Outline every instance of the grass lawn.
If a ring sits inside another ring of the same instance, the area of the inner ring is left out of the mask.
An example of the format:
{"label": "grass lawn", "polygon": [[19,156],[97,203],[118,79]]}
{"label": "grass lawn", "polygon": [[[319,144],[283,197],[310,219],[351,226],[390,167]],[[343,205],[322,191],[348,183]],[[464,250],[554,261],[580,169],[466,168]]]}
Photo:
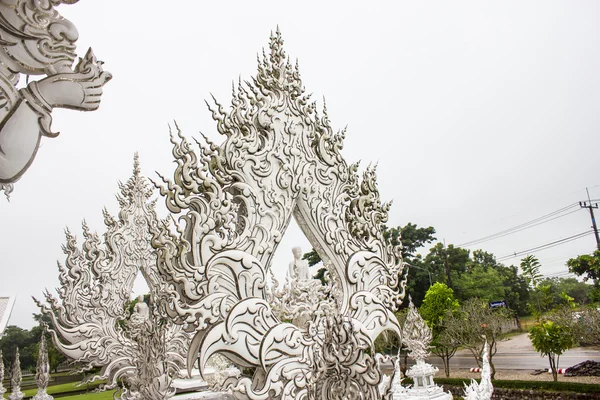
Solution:
{"label": "grass lawn", "polygon": [[[66,393],[79,391],[88,388],[92,390],[98,387],[98,386],[104,382],[94,382],[93,384],[78,386],[78,382],[72,382],[58,385],[48,386],[47,393],[51,395],[61,393]],[[26,397],[30,397],[34,396],[37,392],[37,388],[30,388],[32,389],[22,390]],[[73,396],[71,397],[76,398],[85,398],[87,397]],[[112,394],[108,397],[105,398],[112,399]],[[98,397],[97,399],[104,399],[104,397]],[[8,392],[4,395],[8,397]]]}
{"label": "grass lawn", "polygon": [[60,400],[112,400],[115,390],[111,390],[111,391],[102,392],[98,393],[91,393],[71,396],[63,397],[60,398]]}

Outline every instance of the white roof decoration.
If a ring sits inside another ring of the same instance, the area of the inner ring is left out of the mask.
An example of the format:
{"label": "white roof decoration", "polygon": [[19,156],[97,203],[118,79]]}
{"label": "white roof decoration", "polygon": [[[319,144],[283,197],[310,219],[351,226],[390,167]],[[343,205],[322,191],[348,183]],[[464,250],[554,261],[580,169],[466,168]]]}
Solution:
{"label": "white roof decoration", "polygon": [[1,336],[8,324],[9,319],[15,302],[15,296],[11,297],[0,297],[0,336]]}

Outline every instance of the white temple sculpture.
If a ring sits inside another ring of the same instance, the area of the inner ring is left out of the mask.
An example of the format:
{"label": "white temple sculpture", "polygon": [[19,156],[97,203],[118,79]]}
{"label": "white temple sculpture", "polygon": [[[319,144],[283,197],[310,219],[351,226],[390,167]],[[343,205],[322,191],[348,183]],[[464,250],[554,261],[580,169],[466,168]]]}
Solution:
{"label": "white temple sculpture", "polygon": [[482,361],[481,380],[478,384],[474,379],[471,380],[471,384],[465,387],[465,391],[464,400],[489,400],[492,398],[493,390],[493,385],[491,379],[491,371],[489,361],[489,352],[487,339],[484,344],[482,355]]}
{"label": "white temple sculpture", "polygon": [[[74,4],[79,0],[0,0],[0,150],[0,191],[4,190],[7,197],[13,189],[13,185],[29,167],[35,156],[42,137],[54,137],[59,134],[51,130],[53,108],[64,108],[85,111],[96,110],[99,106],[103,85],[111,79],[111,75],[102,69],[102,63],[96,59],[91,49],[72,67],[77,57],[75,44],[79,34],[73,23],[61,16],[55,8],[61,4]],[[22,74],[26,77],[25,85],[17,86]],[[37,76],[36,80],[29,82],[30,75]]]}
{"label": "white temple sculpture", "polygon": [[6,388],[4,388],[3,383],[5,372],[4,362],[2,352],[2,350],[0,350],[0,398],[3,398],[4,393],[6,393]]}
{"label": "white temple sculpture", "polygon": [[7,297],[3,296],[0,296],[0,337],[1,337],[8,324],[15,302],[16,298],[15,296],[11,296]]}
{"label": "white temple sculpture", "polygon": [[434,375],[438,372],[438,368],[429,364],[425,360],[431,355],[429,350],[432,339],[432,334],[429,327],[420,315],[409,297],[409,308],[402,333],[402,343],[409,351],[409,357],[415,360],[415,364],[410,367],[406,373],[408,377],[412,378],[413,384],[404,391],[404,388],[393,389],[393,400],[399,399],[414,400],[438,399],[441,400],[452,400],[452,395],[443,391],[442,387],[438,386],[434,383]]}
{"label": "white temple sculpture", "polygon": [[[374,168],[366,168],[360,180],[357,164],[348,165],[340,154],[345,131],[333,133],[325,108],[321,114],[304,90],[297,63],[294,67],[284,53],[282,36],[277,32],[270,40],[270,53],[259,60],[257,76],[234,89],[230,111],[218,103],[211,109],[224,142],[218,145],[208,140],[197,147],[178,130],[172,135],[173,153],[177,166],[172,180],[163,178],[165,185],[160,188],[169,210],[180,215],[176,231],[166,227],[156,239],[160,271],[170,283],[169,290],[174,300],[169,312],[187,331],[196,332],[188,354],[188,369],[199,358],[200,372],[214,354],[221,354],[246,372],[241,377],[227,380],[224,384],[237,398],[257,400],[272,399],[380,399],[379,386],[382,376],[379,362],[372,354],[375,339],[385,330],[401,331],[394,313],[404,297],[407,271],[402,261],[400,247],[387,244],[382,231],[391,204],[380,202]],[[297,326],[278,317],[269,298],[269,277],[272,267],[272,258],[293,216],[328,270],[327,303],[336,305],[327,312],[317,312],[305,326]]]}
{"label": "white temple sculpture", "polygon": [[43,333],[39,344],[37,364],[36,367],[36,381],[38,388],[36,395],[31,399],[35,400],[53,400],[53,397],[47,394],[47,389],[50,379],[50,368],[49,363],[48,352],[45,335]]}
{"label": "white temple sculpture", "polygon": [[7,399],[12,400],[21,400],[24,398],[24,394],[25,393],[21,392],[20,386],[22,382],[22,374],[21,370],[19,349],[17,347],[15,353],[15,358],[12,366],[11,373],[11,392]]}
{"label": "white temple sculpture", "polygon": [[312,320],[315,316],[320,316],[335,307],[333,301],[327,299],[327,291],[326,287],[322,285],[320,280],[313,279],[309,270],[308,262],[301,259],[302,255],[302,251],[300,247],[293,247],[292,252],[294,259],[289,264],[284,286],[281,289],[276,279],[272,275],[273,286],[271,293],[267,293],[267,298],[271,304],[275,315],[282,321],[289,321],[295,325],[302,328],[306,328],[307,323]]}
{"label": "white temple sculpture", "polygon": [[[141,176],[136,154],[133,175],[124,185],[120,184],[121,194],[117,196],[121,209],[117,220],[104,209],[104,218],[107,229],[102,240],[83,223],[84,244],[78,247],[74,236],[67,230],[67,242],[63,249],[67,256],[65,268],[59,264],[60,276],[59,300],[46,291],[46,304],[38,303],[45,315],[49,316],[52,322],[49,329],[57,349],[75,361],[85,364],[84,370],[98,366],[102,367],[101,373],[89,380],[105,379],[109,382],[102,389],[114,389],[122,379],[126,386],[121,394],[122,399],[160,400],[171,397],[174,393],[171,382],[185,364],[185,354],[190,342],[191,336],[164,316],[160,302],[164,283],[156,271],[156,253],[151,245],[152,231],[156,229],[159,222],[154,208],[156,202],[150,200],[153,191],[145,178]],[[150,304],[137,302],[131,315],[128,308],[135,279],[140,271],[150,290]]]}

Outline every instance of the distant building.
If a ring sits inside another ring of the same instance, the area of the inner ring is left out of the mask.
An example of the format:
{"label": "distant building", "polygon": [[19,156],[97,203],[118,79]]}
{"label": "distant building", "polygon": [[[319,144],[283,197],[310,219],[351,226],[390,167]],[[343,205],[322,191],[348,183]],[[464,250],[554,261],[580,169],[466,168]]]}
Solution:
{"label": "distant building", "polygon": [[15,301],[15,297],[0,297],[0,337],[1,337],[8,323]]}

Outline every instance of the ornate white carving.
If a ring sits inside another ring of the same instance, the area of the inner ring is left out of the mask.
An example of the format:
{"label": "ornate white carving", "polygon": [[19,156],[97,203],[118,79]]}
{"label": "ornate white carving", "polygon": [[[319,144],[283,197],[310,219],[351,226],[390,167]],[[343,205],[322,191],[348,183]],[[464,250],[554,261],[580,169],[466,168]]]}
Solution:
{"label": "ornate white carving", "polygon": [[292,251],[294,255],[294,259],[289,265],[285,283],[283,287],[279,290],[279,284],[270,271],[272,284],[271,291],[267,290],[267,297],[272,307],[274,314],[282,321],[289,321],[298,327],[305,328],[308,322],[326,313],[330,313],[335,306],[334,302],[327,296],[328,288],[322,285],[319,280],[312,279],[309,270],[308,263],[300,258],[302,254],[300,247],[295,247]]}
{"label": "ornate white carving", "polygon": [[0,398],[3,398],[4,393],[6,393],[6,390],[3,385],[4,375],[5,370],[4,369],[4,363],[2,354],[2,350],[0,350]]}
{"label": "ornate white carving", "polygon": [[[159,255],[159,270],[170,283],[169,292],[174,301],[168,312],[187,330],[196,333],[188,354],[188,368],[194,363],[199,354],[200,372],[214,354],[221,354],[254,375],[227,380],[224,384],[239,398],[260,399],[374,399],[379,397],[378,388],[382,376],[379,365],[371,352],[375,338],[387,328],[401,334],[394,312],[403,298],[406,280],[400,249],[387,244],[382,231],[390,205],[381,203],[376,185],[375,168],[366,168],[361,181],[357,175],[358,165],[347,165],[340,153],[345,132],[333,133],[325,108],[321,115],[305,93],[297,65],[293,66],[284,54],[282,36],[277,32],[270,40],[270,53],[259,60],[257,77],[234,88],[231,110],[227,111],[218,103],[211,109],[219,132],[227,138],[220,146],[207,140],[196,149],[178,130],[172,135],[173,153],[177,165],[173,181],[163,178],[165,185],[160,188],[170,211],[180,214],[177,232],[164,228],[155,241]],[[328,272],[328,294],[336,308],[329,314],[317,311],[306,328],[283,322],[275,314],[269,298],[268,283],[272,257],[293,216],[323,260]]]}
{"label": "ornate white carving", "polygon": [[20,391],[20,386],[22,382],[22,374],[21,370],[20,361],[19,349],[16,347],[15,355],[15,359],[12,366],[11,375],[11,392],[7,399],[12,400],[22,400],[24,397],[24,393]]}
{"label": "ornate white carving", "polygon": [[471,384],[465,387],[465,393],[464,400],[489,400],[492,398],[493,390],[493,385],[491,379],[491,371],[489,363],[489,352],[487,340],[485,340],[482,356],[482,361],[481,380],[479,384],[473,379],[471,380]]}
{"label": "ornate white carving", "polygon": [[[13,189],[13,184],[22,176],[34,159],[42,136],[53,137],[59,135],[51,131],[52,111],[55,107],[87,111],[95,110],[99,106],[103,85],[111,79],[111,75],[102,69],[102,62],[97,61],[91,49],[73,68],[73,64],[77,56],[75,43],[78,38],[78,31],[71,22],[61,16],[54,7],[60,4],[73,4],[78,0],[0,0],[0,149],[0,189],[8,196]],[[27,76],[27,83],[30,75],[47,76],[39,80],[28,83],[24,89],[17,89],[21,74]]]}
{"label": "ornate white carving", "polygon": [[[164,399],[174,395],[174,390],[170,385],[172,379],[185,364],[185,355],[191,336],[163,315],[160,294],[164,284],[156,270],[156,254],[151,245],[152,231],[157,229],[158,221],[154,207],[156,201],[150,201],[152,191],[146,179],[141,176],[136,154],[133,176],[124,185],[120,184],[121,194],[117,197],[121,207],[118,220],[114,218],[104,209],[104,217],[107,228],[103,242],[83,224],[84,242],[82,248],[78,247],[74,236],[67,230],[67,242],[63,249],[67,255],[65,268],[59,264],[60,276],[59,300],[46,291],[46,304],[38,303],[43,313],[52,319],[52,327],[49,331],[58,349],[74,360],[85,363],[87,369],[97,366],[103,367],[99,375],[89,380],[107,379],[108,383],[102,389],[116,388],[120,380],[125,380],[128,388],[121,395],[121,399]],[[138,270],[142,273],[150,289],[150,305],[138,304],[131,318],[127,309]]]}
{"label": "ornate white carving", "polygon": [[402,342],[409,352],[409,356],[415,360],[416,364],[410,367],[406,374],[408,377],[412,378],[413,383],[410,387],[406,388],[401,387],[400,382],[395,386],[397,389],[392,388],[392,399],[417,400],[435,399],[444,400],[450,400],[454,397],[449,393],[444,393],[442,388],[434,383],[434,376],[438,372],[438,368],[425,362],[426,358],[430,355],[429,349],[432,341],[432,335],[430,329],[418,312],[409,296],[409,308],[402,333]]}
{"label": "ornate white carving", "polygon": [[36,381],[38,388],[37,394],[33,397],[33,400],[53,400],[53,397],[47,394],[47,388],[50,378],[50,370],[46,340],[45,336],[43,333],[39,344],[38,355],[36,370]]}
{"label": "ornate white carving", "polygon": [[426,360],[430,354],[429,348],[432,341],[432,334],[429,327],[420,315],[414,305],[410,296],[409,297],[409,307],[402,333],[402,343],[409,351],[408,355],[415,360]]}

